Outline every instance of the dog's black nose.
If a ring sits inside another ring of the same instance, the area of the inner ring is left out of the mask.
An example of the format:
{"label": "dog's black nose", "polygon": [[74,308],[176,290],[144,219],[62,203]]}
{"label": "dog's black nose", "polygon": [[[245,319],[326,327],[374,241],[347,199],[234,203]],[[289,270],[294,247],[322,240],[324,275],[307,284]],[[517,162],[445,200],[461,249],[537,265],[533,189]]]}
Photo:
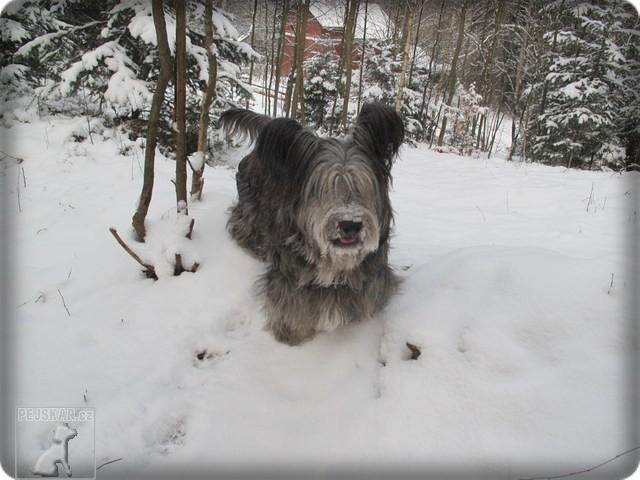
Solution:
{"label": "dog's black nose", "polygon": [[355,236],[361,231],[362,227],[362,222],[358,221],[341,221],[337,223],[341,234],[348,236]]}

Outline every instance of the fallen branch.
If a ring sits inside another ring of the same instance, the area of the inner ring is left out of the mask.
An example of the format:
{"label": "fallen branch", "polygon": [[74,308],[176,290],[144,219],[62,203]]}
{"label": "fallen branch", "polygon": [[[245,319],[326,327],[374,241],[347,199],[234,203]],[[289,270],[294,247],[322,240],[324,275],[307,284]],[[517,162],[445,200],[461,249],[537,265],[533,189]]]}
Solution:
{"label": "fallen branch", "polygon": [[114,227],[110,227],[109,230],[116,240],[125,251],[138,263],[144,268],[144,272],[147,277],[156,280],[158,279],[158,277],[153,266],[148,264],[145,264],[135,252],[122,240],[117,231]]}
{"label": "fallen branch", "polygon": [[189,225],[188,233],[186,235],[186,239],[187,237],[190,241],[191,239],[194,226],[195,220],[196,219],[192,218]]}
{"label": "fallen branch", "polygon": [[69,317],[71,316],[70,312],[66,304],[64,297],[61,292],[59,288],[57,290],[62,300],[63,305]]}
{"label": "fallen branch", "polygon": [[566,478],[591,472],[605,465],[614,461],[623,456],[638,450],[640,450],[640,445],[619,454],[601,463],[586,469],[582,470],[559,475],[550,476],[530,477],[520,478],[520,480],[553,480],[557,479]]}
{"label": "fallen branch", "polygon": [[19,212],[20,214],[22,210],[21,211],[20,192],[20,177],[18,174],[17,181],[17,200]]}
{"label": "fallen branch", "polygon": [[0,158],[0,160],[4,159],[5,158],[10,158],[16,160],[19,165],[25,161],[22,158],[16,157],[7,153],[3,151],[0,151],[0,154],[2,154],[2,158]]}
{"label": "fallen branch", "polygon": [[116,458],[118,459],[111,460],[103,463],[98,466],[96,466],[96,471],[105,466],[119,461],[123,460],[123,458]]}
{"label": "fallen branch", "polygon": [[412,360],[416,360],[420,357],[421,353],[421,351],[419,347],[409,342],[406,342],[406,345],[410,352],[410,356],[409,359]]}

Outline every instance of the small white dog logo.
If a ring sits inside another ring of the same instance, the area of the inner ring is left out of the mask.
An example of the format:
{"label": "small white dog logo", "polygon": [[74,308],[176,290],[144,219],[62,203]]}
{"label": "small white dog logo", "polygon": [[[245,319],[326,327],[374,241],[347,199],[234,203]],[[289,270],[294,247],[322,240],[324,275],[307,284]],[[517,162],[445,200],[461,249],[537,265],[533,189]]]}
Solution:
{"label": "small white dog logo", "polygon": [[41,454],[32,470],[33,474],[45,477],[59,477],[58,464],[61,464],[65,470],[68,477],[72,476],[71,469],[68,463],[68,441],[77,436],[77,431],[65,423],[57,426],[55,430],[51,446],[46,451]]}

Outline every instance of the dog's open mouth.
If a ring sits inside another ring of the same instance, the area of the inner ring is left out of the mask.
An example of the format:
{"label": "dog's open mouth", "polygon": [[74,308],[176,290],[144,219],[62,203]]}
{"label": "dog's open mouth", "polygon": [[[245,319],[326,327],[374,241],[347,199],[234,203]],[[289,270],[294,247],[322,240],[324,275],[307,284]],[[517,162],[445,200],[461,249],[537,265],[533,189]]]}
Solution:
{"label": "dog's open mouth", "polygon": [[346,248],[355,246],[360,243],[359,237],[355,236],[343,235],[333,240],[333,244],[336,246]]}

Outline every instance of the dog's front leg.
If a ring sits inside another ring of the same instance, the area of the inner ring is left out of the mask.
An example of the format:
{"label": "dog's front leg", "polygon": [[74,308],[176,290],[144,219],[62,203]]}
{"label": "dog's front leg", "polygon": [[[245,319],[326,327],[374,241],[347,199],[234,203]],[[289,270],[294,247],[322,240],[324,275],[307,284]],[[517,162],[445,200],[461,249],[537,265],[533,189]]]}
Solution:
{"label": "dog's front leg", "polygon": [[260,281],[264,296],[267,321],[267,327],[274,335],[278,341],[292,345],[300,344],[314,336],[316,323],[312,318],[312,313],[308,307],[295,281],[278,270],[271,268]]}

